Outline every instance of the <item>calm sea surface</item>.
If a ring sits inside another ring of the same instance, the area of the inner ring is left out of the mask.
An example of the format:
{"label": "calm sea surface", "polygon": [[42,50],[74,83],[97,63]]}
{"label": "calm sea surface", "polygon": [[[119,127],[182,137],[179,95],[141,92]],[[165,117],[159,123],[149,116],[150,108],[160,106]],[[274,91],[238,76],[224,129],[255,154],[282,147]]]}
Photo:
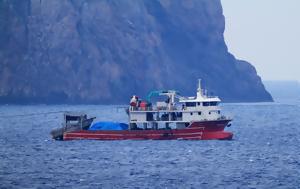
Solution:
{"label": "calm sea surface", "polygon": [[124,110],[114,106],[69,106],[65,105],[55,106],[0,106],[0,188],[137,188],[300,188],[300,103],[287,102],[289,103],[229,104],[225,104],[223,108],[226,113],[234,117],[233,126],[226,129],[234,133],[234,140],[230,141],[71,141],[65,142],[51,140],[49,133],[53,128],[59,127],[62,121],[62,111],[83,111],[92,116],[97,116],[97,120],[119,121],[126,122],[127,118]]}

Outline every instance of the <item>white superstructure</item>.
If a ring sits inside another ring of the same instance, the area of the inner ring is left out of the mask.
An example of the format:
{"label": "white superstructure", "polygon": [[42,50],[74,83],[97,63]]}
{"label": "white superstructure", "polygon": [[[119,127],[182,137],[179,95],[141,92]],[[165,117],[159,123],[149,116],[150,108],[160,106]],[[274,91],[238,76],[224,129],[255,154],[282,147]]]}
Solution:
{"label": "white superstructure", "polygon": [[182,112],[182,120],[188,122],[193,121],[212,120],[216,120],[221,118],[221,110],[219,106],[218,106],[221,101],[218,97],[211,97],[206,95],[204,90],[201,87],[201,82],[200,78],[198,82],[197,96],[195,97],[189,97],[187,98],[183,97],[179,99],[179,103],[183,104],[184,108]]}
{"label": "white superstructure", "polygon": [[205,91],[201,87],[201,81],[199,78],[197,93],[196,97],[185,97],[179,96],[177,92],[172,90],[164,91],[153,91],[150,95],[160,96],[164,96],[168,99],[164,101],[158,101],[155,105],[149,104],[149,103],[145,105],[146,102],[140,102],[139,106],[129,108],[129,122],[131,126],[134,125],[135,127],[139,124],[143,124],[144,129],[149,125],[153,127],[157,127],[158,123],[165,123],[166,127],[171,124],[175,124],[176,128],[180,128],[184,127],[193,122],[209,121],[225,119],[225,117],[221,115],[221,110],[218,104],[222,101],[217,97],[212,97],[207,95]]}

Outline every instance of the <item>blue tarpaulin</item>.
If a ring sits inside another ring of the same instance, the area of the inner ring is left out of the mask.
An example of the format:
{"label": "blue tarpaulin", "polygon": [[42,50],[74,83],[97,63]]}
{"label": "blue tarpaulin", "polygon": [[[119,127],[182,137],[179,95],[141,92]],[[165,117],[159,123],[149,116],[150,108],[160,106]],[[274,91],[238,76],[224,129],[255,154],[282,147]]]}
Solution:
{"label": "blue tarpaulin", "polygon": [[98,122],[96,123],[95,123],[91,126],[90,126],[89,130],[127,130],[128,128],[128,124],[115,122]]}

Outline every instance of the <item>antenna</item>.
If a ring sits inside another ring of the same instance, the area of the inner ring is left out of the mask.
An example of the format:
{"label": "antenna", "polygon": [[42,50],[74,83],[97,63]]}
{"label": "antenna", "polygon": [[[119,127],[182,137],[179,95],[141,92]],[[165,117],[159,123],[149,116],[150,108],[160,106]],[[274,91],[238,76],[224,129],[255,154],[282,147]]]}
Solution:
{"label": "antenna", "polygon": [[203,96],[201,85],[201,79],[198,79],[198,85],[197,94],[197,98],[201,98],[199,97]]}
{"label": "antenna", "polygon": [[201,91],[201,79],[198,79],[198,91]]}

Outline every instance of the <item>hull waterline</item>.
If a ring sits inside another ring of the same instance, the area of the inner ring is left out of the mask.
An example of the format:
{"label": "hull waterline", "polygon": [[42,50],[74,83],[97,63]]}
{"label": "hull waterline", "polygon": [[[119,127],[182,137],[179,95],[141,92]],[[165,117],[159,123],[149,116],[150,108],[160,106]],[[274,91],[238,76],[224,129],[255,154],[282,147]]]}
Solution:
{"label": "hull waterline", "polygon": [[230,132],[225,132],[224,129],[226,127],[230,120],[224,120],[220,121],[215,121],[195,122],[191,123],[191,125],[186,128],[182,129],[170,129],[148,130],[132,130],[110,131],[93,131],[85,130],[70,132],[65,133],[63,137],[64,140],[81,140],[85,139],[92,140],[214,140],[212,139],[219,140],[231,140],[234,135]]}

